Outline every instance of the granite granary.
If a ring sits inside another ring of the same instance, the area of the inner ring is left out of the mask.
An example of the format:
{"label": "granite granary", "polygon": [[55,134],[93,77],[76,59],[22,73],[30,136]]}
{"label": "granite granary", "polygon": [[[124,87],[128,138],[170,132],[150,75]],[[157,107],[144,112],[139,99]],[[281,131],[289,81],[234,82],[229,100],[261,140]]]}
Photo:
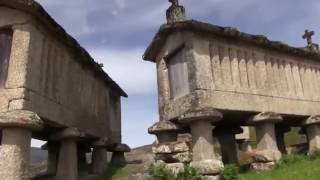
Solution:
{"label": "granite granary", "polygon": [[121,143],[121,97],[127,97],[125,92],[102,70],[102,66],[93,60],[85,49],[84,49],[53,20],[38,3],[32,0],[0,0],[0,124],[1,132],[0,161],[0,180],[21,180],[28,179],[28,168],[31,137],[32,138],[48,141],[46,147],[49,153],[47,176],[51,176],[58,180],[78,180],[78,169],[88,168],[85,159],[85,153],[91,150],[93,155],[91,167],[93,173],[99,173],[106,167],[107,151],[115,152],[112,158],[115,163],[123,163],[123,151],[130,151],[127,146]]}
{"label": "granite granary", "polygon": [[[235,28],[217,26],[185,18],[185,9],[175,0],[171,0],[172,5],[167,12],[167,24],[163,24],[143,56],[144,60],[154,62],[157,68],[160,121],[149,128],[149,133],[157,135],[157,143],[154,150],[156,160],[164,161],[168,167],[180,167],[185,163],[199,169],[204,178],[217,179],[223,168],[223,163],[233,163],[237,161],[235,135],[243,132],[240,126],[251,126],[255,128],[257,136],[257,150],[251,167],[258,170],[266,170],[275,165],[285,151],[283,141],[283,133],[287,131],[292,127],[302,127],[308,138],[309,155],[320,149],[320,94],[320,55],[318,45],[313,43],[311,37],[315,32],[306,31],[304,37],[308,42],[308,46],[301,48],[291,47],[283,43],[272,41],[261,35],[252,35],[240,32]],[[179,140],[180,134],[189,133],[193,137],[191,142]]]}

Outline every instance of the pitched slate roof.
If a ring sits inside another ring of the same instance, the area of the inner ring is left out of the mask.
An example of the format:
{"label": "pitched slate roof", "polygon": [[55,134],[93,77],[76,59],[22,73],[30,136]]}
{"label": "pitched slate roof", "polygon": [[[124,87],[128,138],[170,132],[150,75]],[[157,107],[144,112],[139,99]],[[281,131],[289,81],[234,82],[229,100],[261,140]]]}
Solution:
{"label": "pitched slate roof", "polygon": [[304,48],[300,48],[292,47],[284,43],[277,41],[270,41],[267,37],[260,35],[253,35],[245,33],[239,31],[235,28],[229,27],[223,27],[201,22],[194,20],[189,20],[185,21],[166,24],[162,25],[157,33],[151,43],[146,50],[143,56],[143,60],[154,62],[158,53],[161,49],[165,42],[167,38],[171,33],[185,30],[200,33],[204,33],[228,38],[232,39],[241,40],[256,45],[274,50],[282,51],[283,52],[304,57],[308,57],[315,58],[320,60],[320,54],[318,53],[307,50]]}
{"label": "pitched slate roof", "polygon": [[121,87],[114,81],[110,77],[101,67],[80,44],[59,25],[44,9],[40,4],[33,0],[0,0],[0,6],[4,6],[10,8],[19,10],[29,14],[51,31],[57,35],[67,45],[77,54],[82,57],[79,62],[84,64],[95,72],[97,76],[113,89],[113,90],[118,92],[122,97],[128,97],[125,91],[121,89]]}

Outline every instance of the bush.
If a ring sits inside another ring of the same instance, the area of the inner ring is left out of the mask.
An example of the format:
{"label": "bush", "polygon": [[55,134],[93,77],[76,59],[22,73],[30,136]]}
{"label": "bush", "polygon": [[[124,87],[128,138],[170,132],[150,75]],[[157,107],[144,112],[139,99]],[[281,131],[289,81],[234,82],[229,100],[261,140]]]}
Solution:
{"label": "bush", "polygon": [[196,169],[189,166],[185,166],[184,169],[177,174],[175,174],[171,171],[166,168],[164,163],[155,163],[157,164],[152,164],[147,170],[148,174],[150,175],[153,180],[199,180],[202,178]]}
{"label": "bush", "polygon": [[239,170],[237,166],[232,164],[230,165],[225,165],[224,169],[222,173],[222,179],[225,180],[237,180],[239,179],[238,174],[239,176]]}
{"label": "bush", "polygon": [[189,166],[185,166],[183,171],[180,171],[177,175],[176,180],[200,180],[201,178],[201,177],[198,171],[194,168]]}
{"label": "bush", "polygon": [[175,179],[175,175],[172,172],[165,168],[165,164],[163,163],[155,163],[157,164],[152,164],[147,170],[148,174],[155,180],[173,180]]}

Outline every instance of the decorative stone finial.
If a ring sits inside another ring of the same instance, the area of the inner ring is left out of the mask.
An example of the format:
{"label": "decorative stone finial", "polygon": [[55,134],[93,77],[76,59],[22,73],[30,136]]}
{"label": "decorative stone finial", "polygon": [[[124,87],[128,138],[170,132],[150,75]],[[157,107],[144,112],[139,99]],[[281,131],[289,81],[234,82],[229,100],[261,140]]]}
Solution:
{"label": "decorative stone finial", "polygon": [[186,20],[185,9],[183,6],[180,6],[178,0],[170,0],[168,1],[172,3],[172,4],[169,8],[166,13],[167,19],[167,23],[171,23],[175,22],[184,21]]}
{"label": "decorative stone finial", "polygon": [[312,42],[312,36],[316,34],[315,33],[314,31],[305,30],[305,32],[303,36],[302,37],[302,38],[307,40],[307,45],[306,49],[310,51],[317,52],[319,52],[319,45]]}

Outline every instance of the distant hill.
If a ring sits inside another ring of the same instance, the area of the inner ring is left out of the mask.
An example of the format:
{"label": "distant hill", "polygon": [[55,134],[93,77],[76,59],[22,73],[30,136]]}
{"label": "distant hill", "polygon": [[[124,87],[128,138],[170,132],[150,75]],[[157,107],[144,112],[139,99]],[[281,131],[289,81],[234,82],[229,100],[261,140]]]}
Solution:
{"label": "distant hill", "polygon": [[47,151],[43,150],[39,148],[32,147],[31,149],[30,156],[31,164],[40,164],[46,161],[47,161],[47,157],[48,157]]}

